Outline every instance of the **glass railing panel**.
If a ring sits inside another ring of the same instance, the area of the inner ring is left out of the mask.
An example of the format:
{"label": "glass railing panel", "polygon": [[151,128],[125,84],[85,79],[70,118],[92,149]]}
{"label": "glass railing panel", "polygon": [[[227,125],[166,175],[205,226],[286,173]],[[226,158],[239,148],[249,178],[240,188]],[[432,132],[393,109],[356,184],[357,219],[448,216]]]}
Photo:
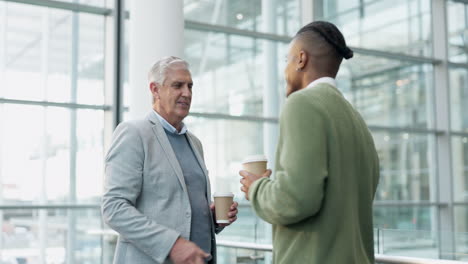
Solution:
{"label": "glass railing panel", "polygon": [[217,261],[218,264],[272,264],[272,253],[270,252],[258,251],[254,250],[233,248],[223,247],[218,246],[217,251],[218,254]]}
{"label": "glass railing panel", "polygon": [[380,249],[380,254],[399,256],[418,257],[436,259],[439,257],[438,239],[436,232],[420,230],[398,230],[384,229],[379,232],[380,237],[378,241],[381,251]]}
{"label": "glass railing panel", "polygon": [[112,263],[102,261],[103,251],[102,227],[99,209],[65,209],[61,208],[41,209],[27,209],[19,208],[17,209],[10,209],[0,210],[0,225],[2,228],[0,234],[0,263],[26,263],[30,264],[47,263]]}

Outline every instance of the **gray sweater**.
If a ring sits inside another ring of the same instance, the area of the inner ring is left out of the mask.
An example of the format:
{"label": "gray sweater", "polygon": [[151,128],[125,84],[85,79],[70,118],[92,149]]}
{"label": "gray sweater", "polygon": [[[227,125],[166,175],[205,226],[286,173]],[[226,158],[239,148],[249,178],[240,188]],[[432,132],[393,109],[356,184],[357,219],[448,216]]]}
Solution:
{"label": "gray sweater", "polygon": [[211,222],[209,208],[209,203],[206,198],[206,180],[202,170],[191,147],[185,134],[180,135],[169,132],[165,128],[165,132],[175,153],[182,170],[186,184],[192,211],[192,216],[190,240],[199,246],[203,250],[208,253],[210,253],[212,248],[211,241]]}

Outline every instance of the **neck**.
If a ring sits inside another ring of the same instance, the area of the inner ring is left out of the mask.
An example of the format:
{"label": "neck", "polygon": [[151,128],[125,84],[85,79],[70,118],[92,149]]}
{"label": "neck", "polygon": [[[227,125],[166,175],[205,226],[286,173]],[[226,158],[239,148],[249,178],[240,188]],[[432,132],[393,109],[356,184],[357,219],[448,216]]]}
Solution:
{"label": "neck", "polygon": [[179,133],[182,128],[182,120],[181,120],[178,118],[171,118],[169,114],[164,111],[159,107],[156,105],[154,105],[153,108],[155,111],[177,130]]}
{"label": "neck", "polygon": [[310,83],[322,77],[326,77],[326,76],[322,74],[318,74],[313,72],[305,72],[303,77],[302,80],[301,85],[302,89],[306,88]]}

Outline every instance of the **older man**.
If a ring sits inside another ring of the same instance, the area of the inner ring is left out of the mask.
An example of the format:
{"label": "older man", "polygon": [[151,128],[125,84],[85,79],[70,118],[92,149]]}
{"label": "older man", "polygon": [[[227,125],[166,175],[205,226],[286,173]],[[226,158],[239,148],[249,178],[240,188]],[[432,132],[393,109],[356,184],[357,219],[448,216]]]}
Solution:
{"label": "older man", "polygon": [[280,118],[280,138],[278,144],[275,179],[268,179],[272,171],[268,171],[263,175],[254,175],[242,170],[241,188],[251,200],[253,209],[259,216],[273,225],[274,263],[345,264],[374,264],[372,209],[372,204],[379,178],[379,161],[372,137],[364,121],[360,115],[344,97],[337,87],[335,79],[343,58],[350,59],[354,53],[347,47],[343,36],[336,26],[328,22],[316,21],[301,28],[290,44],[285,72],[288,98]]}
{"label": "older man", "polygon": [[[105,191],[102,202],[102,212],[105,222],[120,235],[115,254],[114,263],[143,264],[166,263],[216,263],[215,233],[220,232],[223,227],[214,223],[214,206],[210,201],[210,184],[203,157],[202,145],[198,139],[186,129],[183,120],[189,113],[192,96],[192,78],[186,62],[176,57],[165,57],[154,64],[149,73],[149,87],[153,97],[153,109],[145,119],[121,123],[114,132],[113,141],[106,158],[106,174]],[[237,203],[233,203],[229,214],[231,223],[237,219]]]}

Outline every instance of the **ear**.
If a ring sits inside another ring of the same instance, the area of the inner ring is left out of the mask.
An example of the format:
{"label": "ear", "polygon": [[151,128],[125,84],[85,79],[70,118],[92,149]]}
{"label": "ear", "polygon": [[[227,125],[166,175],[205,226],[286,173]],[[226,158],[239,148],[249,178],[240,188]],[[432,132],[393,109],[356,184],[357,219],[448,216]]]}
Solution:
{"label": "ear", "polygon": [[159,99],[159,93],[160,89],[159,84],[155,83],[156,82],[151,82],[149,86],[150,91],[153,96],[153,98],[158,99]]}
{"label": "ear", "polygon": [[309,58],[307,53],[303,50],[302,49],[299,53],[298,61],[297,66],[298,69],[302,70],[306,67],[308,62],[308,58]]}

